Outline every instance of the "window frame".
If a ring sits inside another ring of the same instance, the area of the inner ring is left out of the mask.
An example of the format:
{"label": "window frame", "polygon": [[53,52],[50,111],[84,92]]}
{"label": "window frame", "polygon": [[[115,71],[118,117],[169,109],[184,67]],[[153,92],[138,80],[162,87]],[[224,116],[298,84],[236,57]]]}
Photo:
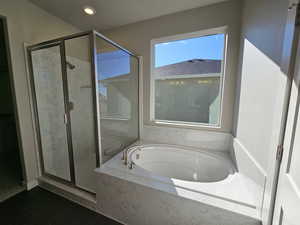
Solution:
{"label": "window frame", "polygon": [[[154,125],[179,127],[190,128],[210,128],[218,130],[222,129],[223,113],[224,105],[224,100],[225,80],[226,74],[228,39],[228,26],[223,26],[221,27],[207,29],[195,32],[181,34],[169,36],[153,39],[150,42],[150,109],[149,120],[150,124]],[[220,79],[220,111],[218,121],[218,123],[214,124],[205,123],[189,122],[181,121],[159,120],[155,119],[155,80],[153,72],[155,67],[155,45],[161,43],[181,40],[200,37],[205,36],[214,35],[218,34],[224,34],[224,41],[223,58],[221,68],[222,79]]]}

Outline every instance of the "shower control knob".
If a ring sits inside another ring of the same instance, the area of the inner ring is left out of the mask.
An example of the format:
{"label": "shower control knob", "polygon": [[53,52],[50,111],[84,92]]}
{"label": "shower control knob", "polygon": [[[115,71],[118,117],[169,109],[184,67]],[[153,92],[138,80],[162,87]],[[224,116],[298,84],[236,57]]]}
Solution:
{"label": "shower control knob", "polygon": [[74,110],[74,103],[70,101],[68,103],[68,107],[69,111]]}

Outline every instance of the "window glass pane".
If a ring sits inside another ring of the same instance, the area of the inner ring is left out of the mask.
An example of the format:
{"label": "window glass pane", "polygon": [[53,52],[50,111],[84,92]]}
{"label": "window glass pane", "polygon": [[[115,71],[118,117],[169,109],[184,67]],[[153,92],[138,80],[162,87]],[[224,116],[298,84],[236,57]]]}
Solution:
{"label": "window glass pane", "polygon": [[221,86],[223,74],[224,45],[226,36],[222,34],[211,35],[160,43],[154,45],[155,60],[152,77],[153,76],[155,88],[155,105],[154,103],[155,120],[161,120],[182,122],[195,123],[201,123],[215,125],[219,124],[221,96]]}

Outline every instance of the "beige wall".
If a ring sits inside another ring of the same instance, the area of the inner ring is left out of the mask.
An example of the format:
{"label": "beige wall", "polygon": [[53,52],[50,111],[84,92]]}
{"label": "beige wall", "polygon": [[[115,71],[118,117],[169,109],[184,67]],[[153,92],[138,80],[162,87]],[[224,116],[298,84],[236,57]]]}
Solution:
{"label": "beige wall", "polygon": [[35,43],[47,40],[61,36],[71,34],[79,31],[78,29],[51,15],[25,0],[1,0],[0,5],[0,15],[7,18],[12,60],[14,85],[15,87],[18,111],[19,120],[21,131],[22,146],[24,154],[24,161],[26,169],[26,182],[32,182],[38,176],[36,154],[35,152],[36,148],[35,144],[31,110],[29,96],[30,94],[27,83],[25,61],[23,43]]}
{"label": "beige wall", "polygon": [[[234,133],[239,140],[267,174],[267,191],[270,190],[272,181],[272,163],[278,138],[285,75],[281,73],[279,66],[280,61],[287,0],[278,0],[276,4],[272,4],[270,0],[244,0],[243,26],[238,85],[240,90],[237,96]],[[169,15],[105,31],[103,33],[113,40],[142,56],[143,56],[144,86],[144,112],[146,124],[149,117],[150,40],[156,38],[178,34],[192,32],[226,25],[229,26],[228,61],[226,72],[226,83],[224,105],[223,132],[232,132],[232,120],[236,80],[236,67],[238,63],[238,56],[240,36],[240,22],[241,0],[233,0],[226,2]],[[28,87],[27,83],[23,43],[35,43],[80,31],[78,29],[53,16],[24,0],[1,0],[0,15],[7,16],[12,58],[14,81],[16,91],[21,129],[21,135],[28,183],[37,177],[37,171],[34,136]],[[267,206],[269,202],[268,191],[263,205]],[[179,137],[181,132],[187,132],[178,130]],[[267,209],[263,215],[267,215]]]}
{"label": "beige wall", "polygon": [[244,0],[242,26],[241,46],[239,75],[237,85],[239,89],[237,96],[235,129],[234,134],[254,163],[259,169],[265,178],[265,184],[261,184],[265,190],[263,214],[263,221],[265,225],[268,212],[268,208],[270,201],[270,192],[273,179],[273,173],[275,160],[276,148],[278,141],[281,118],[286,77],[280,70],[280,65],[284,28],[287,11],[288,0],[278,0],[275,5],[271,0]]}
{"label": "beige wall", "polygon": [[109,30],[102,31],[102,33],[118,43],[124,46],[139,55],[143,56],[143,75],[144,79],[143,83],[144,93],[144,112],[143,112],[145,124],[149,124],[149,119],[150,67],[150,40],[157,38],[179,34],[193,32],[223,26],[228,26],[229,37],[228,46],[228,59],[226,71],[226,86],[225,90],[223,118],[221,131],[226,132],[231,132],[232,128],[232,120],[234,100],[236,73],[236,68],[238,56],[240,29],[240,0],[232,0],[226,2],[199,8],[173,14],[145,21],[132,24]]}

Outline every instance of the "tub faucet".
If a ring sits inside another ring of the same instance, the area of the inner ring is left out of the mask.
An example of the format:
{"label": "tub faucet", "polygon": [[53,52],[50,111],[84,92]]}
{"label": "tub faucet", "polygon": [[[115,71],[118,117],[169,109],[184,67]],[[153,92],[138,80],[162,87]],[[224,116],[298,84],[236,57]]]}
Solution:
{"label": "tub faucet", "polygon": [[122,160],[124,160],[124,164],[127,165],[128,163],[128,152],[130,148],[125,148],[127,149],[123,150],[123,153]]}
{"label": "tub faucet", "polygon": [[135,164],[132,160],[129,165],[129,168],[130,170],[134,168],[133,167]]}
{"label": "tub faucet", "polygon": [[[122,160],[124,160],[124,164],[127,165],[128,165],[128,154],[129,150],[133,149],[130,147],[123,150]],[[141,151],[141,148],[139,147],[136,148],[138,149],[136,150]],[[132,165],[131,166],[132,168]]]}

